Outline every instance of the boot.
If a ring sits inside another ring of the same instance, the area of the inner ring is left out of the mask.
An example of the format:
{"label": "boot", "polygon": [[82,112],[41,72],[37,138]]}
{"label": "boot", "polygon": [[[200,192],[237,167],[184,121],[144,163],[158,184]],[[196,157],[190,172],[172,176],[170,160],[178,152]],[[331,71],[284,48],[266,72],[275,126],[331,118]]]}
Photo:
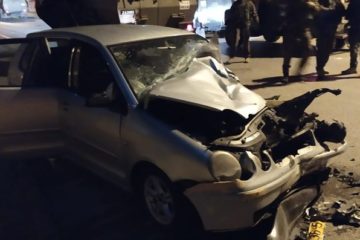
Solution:
{"label": "boot", "polygon": [[342,75],[352,74],[356,74],[357,72],[356,67],[351,67],[341,72]]}
{"label": "boot", "polygon": [[329,72],[324,70],[323,68],[317,68],[317,80],[321,81],[326,79],[326,76],[324,75],[329,74]]}
{"label": "boot", "polygon": [[283,65],[282,67],[283,73],[283,77],[281,81],[281,82],[286,83],[290,82],[289,81],[289,70],[290,66],[288,65]]}
{"label": "boot", "polygon": [[322,68],[317,68],[317,75],[319,76],[323,76],[328,74],[330,73]]}

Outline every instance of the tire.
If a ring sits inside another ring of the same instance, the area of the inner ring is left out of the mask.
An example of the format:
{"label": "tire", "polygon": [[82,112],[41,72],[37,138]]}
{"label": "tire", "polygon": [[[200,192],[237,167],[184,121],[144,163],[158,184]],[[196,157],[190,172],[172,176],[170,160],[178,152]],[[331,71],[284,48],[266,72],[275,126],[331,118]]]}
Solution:
{"label": "tire", "polygon": [[280,37],[281,29],[281,25],[283,24],[284,20],[281,16],[282,11],[279,4],[277,2],[273,1],[268,1],[262,0],[264,1],[259,1],[258,13],[259,15],[259,29],[260,29],[259,33],[262,33],[264,38],[268,42],[273,42],[277,41]]}
{"label": "tire", "polygon": [[340,38],[336,38],[335,41],[334,45],[334,49],[337,50],[342,49],[345,45],[345,39]]}
{"label": "tire", "polygon": [[268,42],[276,42],[280,37],[280,36],[276,34],[264,33],[263,35],[265,40]]}
{"label": "tire", "polygon": [[202,226],[201,221],[195,209],[186,197],[176,187],[164,173],[159,170],[151,168],[141,172],[142,177],[139,182],[138,189],[144,207],[154,222],[160,227],[166,229],[178,230],[180,228],[202,230]]}
{"label": "tire", "polygon": [[151,217],[159,224],[165,226],[171,226],[175,222],[175,218],[177,211],[175,205],[176,204],[175,195],[170,182],[163,176],[157,173],[153,172],[148,172],[148,174],[144,177],[142,185],[142,189],[143,199],[146,208],[150,214]]}

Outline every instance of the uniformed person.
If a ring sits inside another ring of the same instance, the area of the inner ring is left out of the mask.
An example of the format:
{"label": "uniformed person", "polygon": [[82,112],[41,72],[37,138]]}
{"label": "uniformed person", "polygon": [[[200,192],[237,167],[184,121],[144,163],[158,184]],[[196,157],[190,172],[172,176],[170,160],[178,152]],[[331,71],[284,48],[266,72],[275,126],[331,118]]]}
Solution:
{"label": "uniformed person", "polygon": [[[258,24],[259,20],[258,14],[256,8],[255,4],[250,0],[236,0],[232,5],[230,11],[230,17],[228,21],[234,32],[234,29],[239,29],[240,33],[240,36],[238,45],[238,49],[240,53],[244,58],[246,63],[248,58],[250,55],[250,41],[249,43],[250,35],[250,27],[253,25]],[[234,56],[236,51],[235,42],[231,47],[230,57]]]}
{"label": "uniformed person", "polygon": [[283,73],[283,82],[289,82],[289,72],[291,59],[297,49],[300,52],[301,60],[297,70],[296,75],[300,76],[304,67],[305,66],[310,55],[312,49],[311,42],[311,26],[313,23],[314,17],[316,13],[320,9],[318,4],[316,2],[309,0],[292,0],[288,1],[285,12],[286,13],[283,34],[283,63],[282,67]]}
{"label": "uniformed person", "polygon": [[350,2],[346,11],[346,15],[345,15],[349,22],[350,27],[349,32],[350,54],[350,68],[346,69],[347,70],[342,71],[342,74],[352,74],[357,73],[357,67],[358,63],[357,59],[359,51],[360,43],[360,0],[350,0]]}
{"label": "uniformed person", "polygon": [[332,51],[336,33],[337,27],[345,13],[345,8],[340,0],[318,0],[321,8],[316,17],[316,28],[317,38],[316,43],[317,51],[316,56],[317,64],[316,69],[318,77],[318,80],[323,80],[328,72],[324,68],[329,59],[329,57]]}

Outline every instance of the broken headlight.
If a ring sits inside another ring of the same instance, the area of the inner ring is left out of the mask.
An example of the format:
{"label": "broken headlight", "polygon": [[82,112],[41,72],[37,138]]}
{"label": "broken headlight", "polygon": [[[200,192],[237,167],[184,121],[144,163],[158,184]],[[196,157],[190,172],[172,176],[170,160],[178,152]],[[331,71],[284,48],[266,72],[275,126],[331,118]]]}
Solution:
{"label": "broken headlight", "polygon": [[237,158],[231,154],[227,152],[223,151],[217,151],[215,152],[214,152],[211,158],[210,166],[210,170],[212,174],[217,180],[222,181],[230,180],[239,179],[241,175],[241,167],[239,162]]}

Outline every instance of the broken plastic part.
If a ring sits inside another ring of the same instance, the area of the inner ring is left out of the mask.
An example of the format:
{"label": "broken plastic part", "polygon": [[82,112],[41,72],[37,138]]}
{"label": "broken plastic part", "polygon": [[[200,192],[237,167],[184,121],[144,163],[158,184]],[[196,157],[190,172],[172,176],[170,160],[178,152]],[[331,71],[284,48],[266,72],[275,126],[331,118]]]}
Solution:
{"label": "broken plastic part", "polygon": [[299,190],[293,192],[279,204],[274,221],[274,224],[272,230],[268,236],[267,235],[267,240],[289,239],[291,231],[294,227],[296,222],[302,215],[305,209],[311,202],[315,200],[319,193],[318,188],[314,186],[315,187],[310,187]]}
{"label": "broken plastic part", "polygon": [[315,134],[318,140],[322,142],[327,141],[338,143],[343,142],[345,138],[346,134],[346,129],[343,123],[336,121],[332,123],[329,123],[325,121],[322,121],[317,123]]}
{"label": "broken plastic part", "polygon": [[280,116],[285,117],[290,117],[294,119],[299,119],[303,114],[306,108],[311,104],[314,99],[326,93],[331,93],[335,95],[337,95],[341,94],[341,90],[339,89],[331,90],[333,89],[324,88],[320,88],[306,93],[290,100],[286,101],[277,107],[275,109]]}

